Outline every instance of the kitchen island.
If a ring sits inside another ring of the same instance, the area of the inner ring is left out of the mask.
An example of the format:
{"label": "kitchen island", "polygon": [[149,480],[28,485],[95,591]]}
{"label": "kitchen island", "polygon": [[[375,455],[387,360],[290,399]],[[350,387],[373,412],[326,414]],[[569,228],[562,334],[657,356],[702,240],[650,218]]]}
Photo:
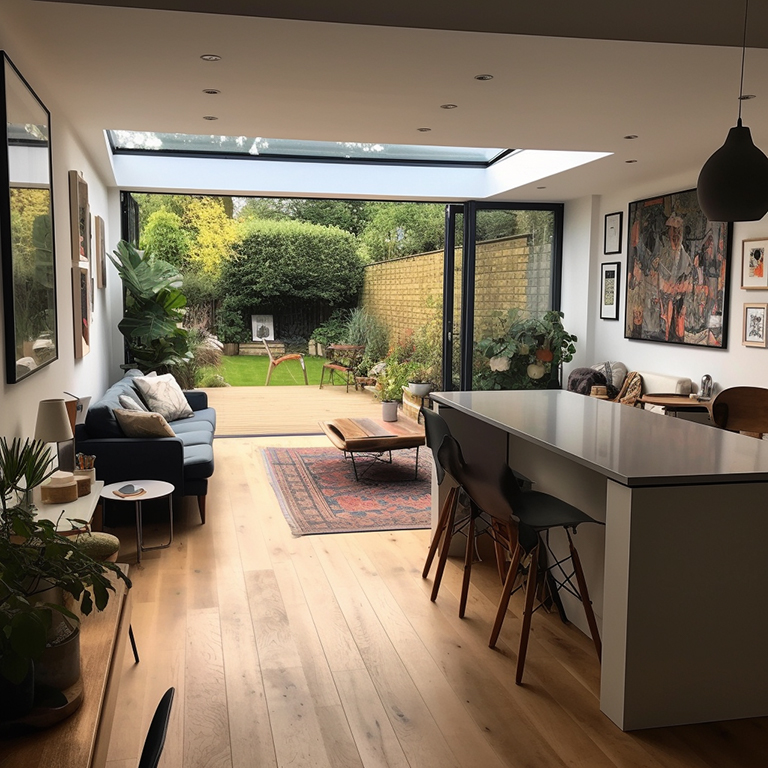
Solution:
{"label": "kitchen island", "polygon": [[[533,480],[535,488],[563,498],[607,525],[580,527],[576,538],[603,638],[600,709],[624,730],[768,715],[768,614],[762,605],[768,586],[768,506],[768,442],[560,390],[432,393],[433,398],[471,461],[504,461]],[[579,625],[584,611],[564,596],[569,618]]]}

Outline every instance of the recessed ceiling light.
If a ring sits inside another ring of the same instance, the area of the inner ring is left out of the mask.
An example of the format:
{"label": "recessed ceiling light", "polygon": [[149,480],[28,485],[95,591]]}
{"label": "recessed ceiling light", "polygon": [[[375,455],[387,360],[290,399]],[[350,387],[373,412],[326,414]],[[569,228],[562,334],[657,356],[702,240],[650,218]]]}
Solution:
{"label": "recessed ceiling light", "polygon": [[213,121],[218,120],[218,116],[206,115],[202,117],[204,120]]}
{"label": "recessed ceiling light", "polygon": [[457,108],[459,106],[455,104],[444,104],[439,106],[441,107],[439,108],[448,110]]}
{"label": "recessed ceiling light", "polygon": [[756,98],[756,95],[752,94],[745,94],[741,96],[740,95],[739,100],[750,100]]}
{"label": "recessed ceiling light", "polygon": [[481,81],[485,81],[492,80],[494,76],[490,74],[482,74],[474,76],[474,79]]}
{"label": "recessed ceiling light", "polygon": [[626,160],[625,163],[630,164],[636,163],[639,162],[635,159],[628,159],[630,160]]}
{"label": "recessed ceiling light", "polygon": [[222,57],[220,55],[212,54],[205,54],[200,56],[201,59],[208,62],[213,62],[220,61]]}
{"label": "recessed ceiling light", "polygon": [[417,129],[420,132],[430,132],[432,129],[428,127],[421,127]]}
{"label": "recessed ceiling light", "polygon": [[546,189],[546,186],[537,186],[537,189],[541,190]]}
{"label": "recessed ceiling light", "polygon": [[638,138],[638,136],[633,134],[629,134],[631,135],[625,135],[623,138],[627,140],[633,140]]}
{"label": "recessed ceiling light", "polygon": [[203,89],[203,93],[210,95],[216,95],[221,93],[221,91],[217,89],[211,89],[213,88],[209,89]]}

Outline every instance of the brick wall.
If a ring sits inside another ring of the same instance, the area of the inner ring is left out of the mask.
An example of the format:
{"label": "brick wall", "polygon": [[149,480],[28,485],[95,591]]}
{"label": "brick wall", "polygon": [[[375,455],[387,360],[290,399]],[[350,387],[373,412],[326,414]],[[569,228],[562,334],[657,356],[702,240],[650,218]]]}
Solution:
{"label": "brick wall", "polygon": [[[549,309],[551,266],[551,249],[549,245],[531,247],[530,235],[519,236],[478,243],[476,249],[475,327],[476,337],[495,310],[507,310],[513,307],[526,309],[533,314],[540,314]],[[436,251],[369,265],[366,269],[361,305],[386,325],[390,332],[390,338],[395,338],[407,329],[416,329],[426,324],[435,311],[428,306],[429,299],[441,303],[443,283],[443,251]],[[460,267],[457,267],[455,277],[457,292],[460,285]],[[461,250],[457,249],[456,263],[461,264]]]}

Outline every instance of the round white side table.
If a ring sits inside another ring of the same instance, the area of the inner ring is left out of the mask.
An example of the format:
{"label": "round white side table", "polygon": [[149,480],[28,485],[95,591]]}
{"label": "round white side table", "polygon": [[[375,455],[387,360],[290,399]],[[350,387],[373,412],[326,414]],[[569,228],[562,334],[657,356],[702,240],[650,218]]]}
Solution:
{"label": "round white side table", "polygon": [[[174,485],[165,481],[151,480],[134,480],[109,484],[101,490],[101,498],[122,502],[131,502],[135,503],[136,525],[137,557],[137,563],[141,563],[141,554],[145,551],[168,548],[173,541],[173,518],[172,495],[175,490]],[[168,497],[169,503],[169,537],[167,543],[149,547],[143,546],[142,505],[142,501]],[[114,492],[127,485],[132,485],[136,488],[143,488],[145,492],[138,496],[123,497],[115,494]]]}

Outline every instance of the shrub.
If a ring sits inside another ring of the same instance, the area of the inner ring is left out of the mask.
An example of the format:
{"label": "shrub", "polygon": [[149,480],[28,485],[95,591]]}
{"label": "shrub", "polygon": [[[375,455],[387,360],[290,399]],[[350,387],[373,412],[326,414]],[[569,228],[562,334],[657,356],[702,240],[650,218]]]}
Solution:
{"label": "shrub", "polygon": [[252,221],[248,222],[243,239],[235,248],[235,256],[224,264],[222,275],[222,302],[218,320],[219,336],[228,341],[242,341],[249,335],[250,315],[266,306],[275,312],[300,302],[336,307],[355,305],[363,280],[363,263],[357,252],[355,238],[349,233],[336,228],[294,221]]}
{"label": "shrub", "polygon": [[325,346],[344,342],[347,336],[348,322],[349,314],[347,310],[339,309],[335,309],[327,320],[317,327],[311,334],[311,338],[317,342]]}
{"label": "shrub", "polygon": [[349,344],[365,347],[365,352],[358,369],[359,375],[366,375],[372,366],[386,356],[388,348],[388,329],[374,316],[359,307],[351,311],[347,326],[345,342]]}

